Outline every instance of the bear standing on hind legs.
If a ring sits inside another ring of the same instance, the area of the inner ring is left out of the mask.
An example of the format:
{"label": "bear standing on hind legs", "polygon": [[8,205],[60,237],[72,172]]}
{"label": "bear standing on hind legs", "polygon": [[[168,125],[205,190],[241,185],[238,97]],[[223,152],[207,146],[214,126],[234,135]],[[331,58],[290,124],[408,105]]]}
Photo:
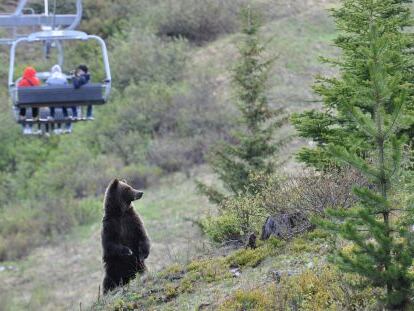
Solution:
{"label": "bear standing on hind legs", "polygon": [[139,199],[143,196],[143,192],[137,190],[133,188],[126,183],[115,178],[110,184],[105,192],[104,205],[104,212],[102,232],[103,264],[104,262],[105,276],[103,282],[103,292],[105,293],[121,285],[127,284],[131,279],[135,278],[137,273],[143,273],[146,269],[144,261],[149,256],[150,243],[142,221],[133,208],[132,202]]}

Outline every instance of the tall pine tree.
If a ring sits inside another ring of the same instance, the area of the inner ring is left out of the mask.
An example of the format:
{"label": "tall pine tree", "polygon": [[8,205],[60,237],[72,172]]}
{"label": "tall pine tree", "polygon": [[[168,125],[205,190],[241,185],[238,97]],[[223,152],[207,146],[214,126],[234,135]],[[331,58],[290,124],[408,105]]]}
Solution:
{"label": "tall pine tree", "polygon": [[[413,36],[404,30],[413,24],[410,9],[407,5],[412,0],[343,0],[340,8],[332,11],[340,34],[334,43],[342,51],[340,59],[324,59],[324,61],[338,68],[340,74],[338,78],[319,77],[314,88],[315,92],[323,98],[323,110],[312,110],[292,116],[292,121],[301,136],[312,140],[317,144],[317,148],[305,148],[298,155],[299,160],[310,166],[322,169],[332,164],[333,159],[327,150],[327,145],[332,143],[346,147],[352,147],[361,155],[373,148],[368,142],[366,133],[357,130],[353,117],[349,115],[347,106],[351,102],[365,113],[373,114],[372,107],[362,100],[355,96],[355,86],[366,86],[370,84],[370,70],[365,53],[370,43],[370,25],[375,25],[380,37],[388,41],[387,48],[387,58],[383,59],[385,72],[389,75],[399,77],[398,85],[389,90],[388,102],[386,106],[387,112],[392,112],[393,106],[391,102],[401,94],[403,85],[412,83],[414,79],[413,72],[413,61],[411,48],[414,44]],[[412,100],[413,90],[405,96],[408,103],[405,107],[404,115],[413,115],[414,107]],[[400,133],[408,133],[410,137],[414,137],[413,126],[399,129]]]}
{"label": "tall pine tree", "polygon": [[233,143],[223,143],[215,151],[210,161],[210,165],[223,183],[229,194],[225,194],[215,188],[199,183],[199,189],[208,196],[212,202],[221,203],[229,195],[239,195],[249,190],[249,175],[253,172],[271,173],[274,169],[272,158],[277,151],[278,147],[272,140],[275,128],[285,123],[286,118],[279,117],[275,123],[274,118],[281,114],[281,110],[271,110],[266,97],[266,90],[269,70],[273,59],[264,59],[264,47],[258,32],[260,25],[260,18],[248,7],[242,13],[243,39],[239,48],[240,57],[233,70],[233,81],[235,92],[237,96],[237,105],[241,113],[240,128],[233,136]]}
{"label": "tall pine tree", "polygon": [[343,51],[341,58],[336,63],[340,68],[339,78],[321,79],[315,89],[324,99],[325,108],[324,112],[310,111],[294,118],[295,125],[303,136],[312,138],[319,144],[317,149],[301,151],[300,158],[308,164],[321,168],[330,162],[347,163],[364,174],[370,182],[370,188],[355,188],[355,193],[361,202],[351,209],[328,210],[329,219],[320,222],[322,226],[352,243],[353,247],[350,252],[339,252],[331,258],[344,271],[358,274],[370,285],[384,288],[385,292],[383,299],[388,310],[406,310],[411,301],[413,278],[409,271],[414,255],[414,236],[400,220],[405,218],[410,211],[408,207],[401,206],[393,198],[401,163],[402,149],[407,140],[405,134],[413,125],[412,85],[411,80],[412,61],[408,58],[412,40],[403,30],[411,21],[409,9],[403,5],[409,1],[387,0],[343,0],[341,8],[335,12],[338,26],[345,33],[337,39],[336,43]]}

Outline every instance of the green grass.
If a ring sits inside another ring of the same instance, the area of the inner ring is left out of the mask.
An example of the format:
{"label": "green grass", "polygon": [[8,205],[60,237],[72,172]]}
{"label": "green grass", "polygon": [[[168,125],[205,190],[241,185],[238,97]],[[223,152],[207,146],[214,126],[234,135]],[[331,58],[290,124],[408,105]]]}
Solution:
{"label": "green grass", "polygon": [[184,174],[176,174],[172,176],[168,176],[162,180],[160,186],[153,188],[144,191],[143,199],[138,201],[134,202],[134,206],[143,218],[153,221],[159,220],[165,218],[179,218],[187,215],[192,217],[200,213],[200,207],[206,204],[205,200],[197,195],[193,180],[186,178]]}
{"label": "green grass", "polygon": [[[326,256],[332,251],[326,244],[325,238],[317,238],[311,233],[299,237],[288,243],[277,243],[273,240],[262,244],[255,250],[240,250],[224,255],[196,259],[187,264],[175,264],[157,273],[153,273],[142,279],[138,279],[127,286],[104,297],[92,307],[92,310],[196,310],[202,305],[208,310],[287,310],[295,304],[299,310],[336,310],[340,307],[345,310],[357,306],[363,309],[376,303],[371,298],[373,294],[381,294],[368,287],[361,291],[354,291],[350,284],[359,281],[352,276],[343,274],[326,263]],[[240,275],[234,276],[231,269],[237,267]],[[297,247],[305,243],[307,248]]]}

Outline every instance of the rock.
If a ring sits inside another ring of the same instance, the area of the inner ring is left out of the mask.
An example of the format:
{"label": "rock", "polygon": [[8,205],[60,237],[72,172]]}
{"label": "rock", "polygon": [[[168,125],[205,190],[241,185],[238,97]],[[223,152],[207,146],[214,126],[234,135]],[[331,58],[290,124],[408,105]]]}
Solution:
{"label": "rock", "polygon": [[298,233],[306,231],[312,227],[309,221],[302,213],[297,212],[295,213],[281,213],[275,216],[269,216],[266,221],[262,228],[261,240],[265,240],[269,239],[272,235],[279,238],[289,238],[293,236]]}
{"label": "rock", "polygon": [[270,274],[273,280],[277,283],[279,283],[281,279],[281,275],[282,276],[280,272],[275,270],[271,270],[270,273]]}
{"label": "rock", "polygon": [[208,303],[203,303],[199,305],[197,309],[198,310],[202,310],[210,306],[212,304]]}
{"label": "rock", "polygon": [[232,272],[233,277],[237,277],[236,278],[241,276],[241,272],[239,268],[234,268],[230,269],[231,274]]}

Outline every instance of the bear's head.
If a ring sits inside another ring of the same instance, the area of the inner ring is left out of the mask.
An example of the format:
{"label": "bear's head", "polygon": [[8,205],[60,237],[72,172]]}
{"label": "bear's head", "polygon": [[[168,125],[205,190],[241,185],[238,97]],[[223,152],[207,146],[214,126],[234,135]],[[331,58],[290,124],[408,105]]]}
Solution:
{"label": "bear's head", "polygon": [[118,214],[122,214],[131,208],[131,203],[136,200],[142,198],[143,192],[133,188],[124,181],[114,179],[109,185],[106,191],[104,205],[106,213],[107,212]]}

